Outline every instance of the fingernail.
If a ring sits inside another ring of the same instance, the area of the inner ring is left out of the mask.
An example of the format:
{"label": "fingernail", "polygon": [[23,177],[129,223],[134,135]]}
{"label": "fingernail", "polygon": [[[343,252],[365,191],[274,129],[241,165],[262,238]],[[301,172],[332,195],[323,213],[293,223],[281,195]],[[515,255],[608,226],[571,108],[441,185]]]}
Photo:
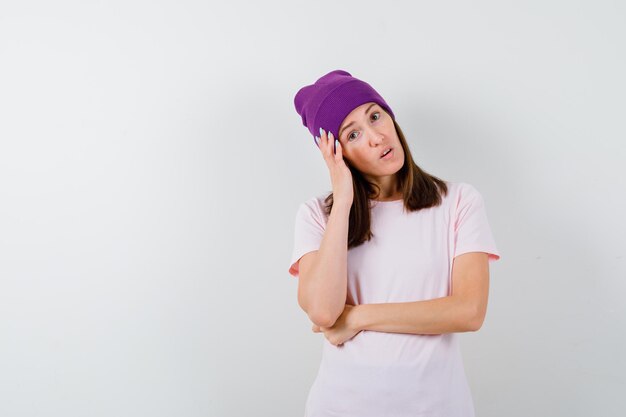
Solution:
{"label": "fingernail", "polygon": [[334,136],[332,133],[333,132],[328,132],[329,137],[332,139]]}
{"label": "fingernail", "polygon": [[314,137],[316,145],[320,146],[319,145],[319,137],[316,136]]}
{"label": "fingernail", "polygon": [[323,134],[323,129],[320,127],[319,131],[320,129],[320,136],[324,135]]}

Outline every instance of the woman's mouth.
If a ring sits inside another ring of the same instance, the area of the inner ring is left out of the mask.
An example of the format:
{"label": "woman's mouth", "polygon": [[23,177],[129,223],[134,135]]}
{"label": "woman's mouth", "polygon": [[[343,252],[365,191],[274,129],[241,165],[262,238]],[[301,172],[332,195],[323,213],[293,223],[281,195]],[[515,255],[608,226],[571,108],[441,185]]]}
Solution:
{"label": "woman's mouth", "polygon": [[391,149],[385,154],[384,152],[380,159],[391,159],[393,156],[393,152],[394,152],[393,148],[389,148]]}

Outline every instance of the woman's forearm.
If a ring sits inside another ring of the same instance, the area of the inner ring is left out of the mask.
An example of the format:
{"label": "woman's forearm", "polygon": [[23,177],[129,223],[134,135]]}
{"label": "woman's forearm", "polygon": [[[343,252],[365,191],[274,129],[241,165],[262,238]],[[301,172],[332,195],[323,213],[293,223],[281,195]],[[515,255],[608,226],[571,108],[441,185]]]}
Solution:
{"label": "woman's forearm", "polygon": [[444,333],[476,331],[480,327],[474,310],[470,304],[452,296],[448,296],[439,298],[421,301],[394,303],[360,304],[355,307],[353,322],[356,329],[398,333],[421,334],[440,334]]}
{"label": "woman's forearm", "polygon": [[345,306],[347,294],[347,243],[349,224],[349,216],[351,205],[335,202],[331,210],[312,272],[313,277],[307,290],[311,307],[310,315],[317,318],[317,322],[330,327],[341,314]]}

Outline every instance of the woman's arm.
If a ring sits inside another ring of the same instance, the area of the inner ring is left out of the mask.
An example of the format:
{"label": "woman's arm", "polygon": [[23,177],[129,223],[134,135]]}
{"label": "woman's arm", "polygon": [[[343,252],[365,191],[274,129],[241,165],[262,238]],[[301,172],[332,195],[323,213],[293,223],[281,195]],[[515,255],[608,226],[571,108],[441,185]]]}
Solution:
{"label": "woman's arm", "polygon": [[477,331],[481,327],[486,313],[489,284],[489,273],[488,254],[484,252],[471,252],[454,257],[452,273],[452,295],[444,297],[422,301],[395,303],[365,304],[356,305],[351,312],[351,316],[348,320],[356,330],[368,330],[386,332],[418,334],[439,334],[443,333]]}
{"label": "woman's arm", "polygon": [[314,253],[303,256],[300,262],[300,276],[298,288],[298,301],[301,307],[307,314],[312,322],[320,326],[332,326],[344,309],[347,293],[347,242],[351,204],[335,201],[331,210],[319,250]]}

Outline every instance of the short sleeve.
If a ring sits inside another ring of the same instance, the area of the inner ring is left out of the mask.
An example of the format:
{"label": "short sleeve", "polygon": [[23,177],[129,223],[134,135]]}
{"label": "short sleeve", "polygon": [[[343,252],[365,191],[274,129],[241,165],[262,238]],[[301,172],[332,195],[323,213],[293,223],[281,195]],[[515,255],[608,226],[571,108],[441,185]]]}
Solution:
{"label": "short sleeve", "polygon": [[321,206],[316,198],[312,198],[299,206],[295,219],[294,240],[294,244],[290,263],[289,272],[293,277],[299,277],[299,261],[302,256],[309,252],[314,251],[319,249],[324,234],[326,223],[326,217]]}
{"label": "short sleeve", "polygon": [[477,189],[470,184],[462,183],[459,189],[459,193],[457,197],[456,216],[454,227],[455,248],[454,257],[469,252],[485,252],[489,254],[489,262],[500,259],[500,254],[495,243],[488,220],[484,203],[482,196]]}

